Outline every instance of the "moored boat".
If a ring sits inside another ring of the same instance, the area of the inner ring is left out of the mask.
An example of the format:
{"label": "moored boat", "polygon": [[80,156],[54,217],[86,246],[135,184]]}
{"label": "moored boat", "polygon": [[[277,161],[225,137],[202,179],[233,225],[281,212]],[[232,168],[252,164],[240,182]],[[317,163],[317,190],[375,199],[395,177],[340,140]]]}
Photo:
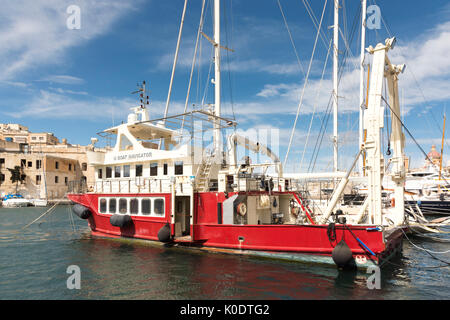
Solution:
{"label": "moored boat", "polygon": [[[213,42],[215,49],[215,97],[214,110],[196,110],[174,116],[151,119],[145,103],[145,82],[139,89],[141,105],[133,108],[126,123],[105,130],[102,134],[115,136],[116,142],[113,149],[105,153],[92,151],[88,154],[89,164],[95,168],[95,185],[80,189],[80,184],[67,195],[76,204],[72,210],[81,218],[87,220],[93,234],[99,236],[135,238],[224,252],[327,262],[341,266],[365,267],[382,264],[401,250],[404,218],[403,201],[386,211],[382,204],[382,178],[385,173],[381,166],[380,129],[383,125],[381,101],[382,85],[371,87],[365,119],[367,130],[367,141],[361,147],[351,169],[341,180],[324,210],[309,207],[309,198],[296,187],[293,180],[284,176],[281,162],[268,146],[233,132],[226,136],[226,149],[223,144],[222,132],[237,127],[235,120],[222,117],[220,111],[220,31],[217,21],[220,0],[215,0],[215,34]],[[368,196],[355,215],[350,215],[339,208],[338,201],[342,196],[350,174],[364,149],[368,155]],[[384,43],[367,49],[373,56],[372,83],[382,84],[385,77],[389,85],[389,97],[393,114],[399,114],[397,80],[404,67],[391,65],[386,53],[393,47],[394,39],[389,39]],[[399,120],[392,117],[392,140],[394,155],[392,179],[395,185],[395,197],[403,198],[403,186],[405,175],[403,163],[404,138]],[[237,161],[237,146],[255,153],[263,154],[271,159],[271,163],[254,163],[247,157],[241,162]],[[212,131],[213,146],[209,149],[197,132]]]}

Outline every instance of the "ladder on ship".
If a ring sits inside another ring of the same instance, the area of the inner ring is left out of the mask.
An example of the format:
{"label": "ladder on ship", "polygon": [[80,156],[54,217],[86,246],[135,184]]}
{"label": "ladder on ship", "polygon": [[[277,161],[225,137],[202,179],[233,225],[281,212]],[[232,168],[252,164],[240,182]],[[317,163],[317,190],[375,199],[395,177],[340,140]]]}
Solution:
{"label": "ladder on ship", "polygon": [[208,152],[210,153],[207,153],[206,157],[203,161],[201,166],[199,168],[198,173],[196,177],[196,181],[197,191],[201,192],[205,192],[209,191],[209,183],[212,164],[213,159],[213,155],[212,152]]}

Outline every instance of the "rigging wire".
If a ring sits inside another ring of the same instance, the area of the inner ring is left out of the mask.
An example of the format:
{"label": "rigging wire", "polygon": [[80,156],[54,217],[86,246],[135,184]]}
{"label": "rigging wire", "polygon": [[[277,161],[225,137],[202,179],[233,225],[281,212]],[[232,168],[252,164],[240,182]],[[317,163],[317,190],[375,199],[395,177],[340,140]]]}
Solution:
{"label": "rigging wire", "polygon": [[280,10],[284,23],[285,26],[289,36],[293,49],[297,59],[297,62],[304,76],[305,76],[305,72],[302,64],[292,36],[289,26],[282,7],[280,1],[281,0],[277,0],[278,6]]}
{"label": "rigging wire", "polygon": [[328,0],[325,0],[325,4],[324,5],[320,22],[318,31],[315,40],[311,57],[309,64],[307,73],[305,79],[303,88],[299,104],[298,106],[296,115],[293,127],[291,133],[290,137],[287,151],[284,162],[283,167],[285,167],[289,154],[295,132],[296,126],[300,112],[301,107],[303,103],[304,94],[306,90],[305,90],[308,83],[309,76],[310,74],[313,61],[321,28],[325,11]]}

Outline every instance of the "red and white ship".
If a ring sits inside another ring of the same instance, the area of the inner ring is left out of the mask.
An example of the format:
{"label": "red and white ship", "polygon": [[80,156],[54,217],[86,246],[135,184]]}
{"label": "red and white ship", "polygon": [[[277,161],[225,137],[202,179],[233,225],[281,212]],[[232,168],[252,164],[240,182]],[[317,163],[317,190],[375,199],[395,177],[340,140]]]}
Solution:
{"label": "red and white ship", "polygon": [[[227,128],[234,128],[237,123],[220,115],[220,32],[218,20],[219,0],[215,0],[216,26],[214,41],[215,51],[215,98],[214,111],[197,110],[179,115],[150,120],[145,101],[130,114],[126,123],[107,129],[103,133],[117,136],[114,148],[107,152],[89,152],[89,165],[96,167],[96,183],[86,191],[70,193],[67,197],[75,203],[74,212],[89,223],[93,236],[136,238],[216,251],[300,260],[335,263],[339,266],[367,267],[373,264],[380,264],[401,250],[404,215],[403,201],[397,201],[395,207],[384,208],[381,198],[381,182],[385,172],[380,145],[380,130],[383,126],[383,110],[381,103],[383,79],[387,79],[392,117],[391,126],[393,150],[391,177],[395,185],[395,199],[403,199],[403,186],[405,175],[403,156],[404,138],[400,121],[395,115],[399,113],[397,78],[403,67],[391,65],[386,53],[394,46],[392,39],[367,50],[373,55],[370,92],[364,121],[368,136],[352,167],[335,189],[330,202],[321,210],[309,206],[310,202],[304,193],[300,192],[294,180],[286,177],[278,157],[266,146],[252,141],[233,132],[224,139],[221,133]],[[367,154],[368,196],[364,204],[353,213],[339,203],[350,173],[363,150]],[[272,159],[272,163],[254,164],[249,161],[237,162],[237,146],[266,155]],[[214,144],[211,149],[205,148],[197,133],[209,130],[213,132]],[[145,100],[145,82],[139,91]],[[268,167],[275,167],[272,174],[267,173]]]}

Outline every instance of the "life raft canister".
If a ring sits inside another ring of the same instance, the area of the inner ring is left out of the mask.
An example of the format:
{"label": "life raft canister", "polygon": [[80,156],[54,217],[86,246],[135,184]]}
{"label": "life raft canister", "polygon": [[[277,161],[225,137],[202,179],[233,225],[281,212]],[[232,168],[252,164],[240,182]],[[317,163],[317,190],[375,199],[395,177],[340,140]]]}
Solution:
{"label": "life raft canister", "polygon": [[391,207],[395,207],[395,198],[392,198],[391,201]]}
{"label": "life raft canister", "polygon": [[238,204],[236,208],[238,214],[242,216],[245,216],[247,212],[247,205],[244,203],[242,202]]}
{"label": "life raft canister", "polygon": [[76,215],[82,219],[88,219],[91,214],[91,213],[90,209],[80,204],[75,204],[72,209],[72,210]]}

